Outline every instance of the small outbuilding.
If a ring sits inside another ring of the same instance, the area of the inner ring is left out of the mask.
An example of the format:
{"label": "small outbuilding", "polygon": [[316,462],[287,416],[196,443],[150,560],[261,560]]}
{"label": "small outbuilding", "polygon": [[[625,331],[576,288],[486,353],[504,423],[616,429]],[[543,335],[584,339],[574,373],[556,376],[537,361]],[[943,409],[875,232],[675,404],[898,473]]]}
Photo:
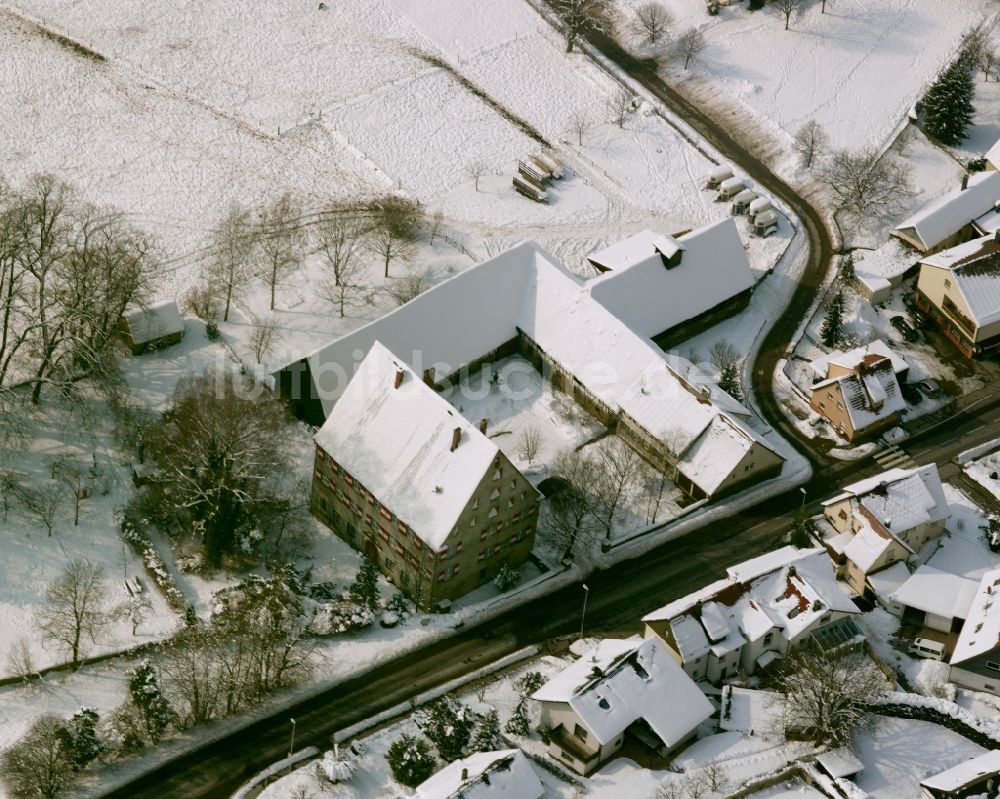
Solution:
{"label": "small outbuilding", "polygon": [[819,769],[833,779],[848,778],[853,778],[863,770],[864,764],[846,747],[842,747],[822,753],[816,759]]}
{"label": "small outbuilding", "polygon": [[139,355],[151,350],[159,349],[179,343],[183,338],[185,330],[184,323],[175,301],[166,301],[140,309],[128,311],[122,318],[120,325],[122,337],[133,355]]}

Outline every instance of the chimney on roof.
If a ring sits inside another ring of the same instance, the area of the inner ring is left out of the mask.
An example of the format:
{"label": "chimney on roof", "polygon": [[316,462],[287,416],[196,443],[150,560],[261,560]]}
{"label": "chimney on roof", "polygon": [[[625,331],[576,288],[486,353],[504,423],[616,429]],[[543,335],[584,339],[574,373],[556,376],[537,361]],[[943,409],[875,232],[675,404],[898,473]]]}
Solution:
{"label": "chimney on roof", "polygon": [[398,368],[395,377],[394,386],[397,390],[402,383],[404,378],[404,370]]}
{"label": "chimney on roof", "polygon": [[461,772],[461,777],[462,781],[466,781],[468,778],[468,768],[463,768]]}
{"label": "chimney on roof", "polygon": [[[995,241],[1000,242],[1000,228],[999,228],[994,232],[994,237]],[[997,210],[1000,211],[1000,201],[998,201],[997,206]]]}
{"label": "chimney on roof", "polygon": [[961,190],[963,191],[967,189],[969,176],[968,177],[968,173],[964,173],[961,180]]}
{"label": "chimney on roof", "polygon": [[436,388],[435,371],[433,367],[423,370],[423,379],[424,383],[432,388]]}
{"label": "chimney on roof", "polygon": [[454,428],[452,438],[450,450],[454,451],[458,448],[461,436],[461,428],[459,427]]}
{"label": "chimney on roof", "polygon": [[488,418],[482,418],[479,423],[479,429],[481,433],[485,435],[487,431],[488,423]]}

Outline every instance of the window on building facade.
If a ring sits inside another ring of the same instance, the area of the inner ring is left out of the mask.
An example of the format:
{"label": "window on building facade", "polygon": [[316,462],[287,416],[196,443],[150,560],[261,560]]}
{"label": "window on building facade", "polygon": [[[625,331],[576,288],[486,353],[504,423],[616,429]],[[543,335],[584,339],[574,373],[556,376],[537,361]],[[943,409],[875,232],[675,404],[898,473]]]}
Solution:
{"label": "window on building facade", "polygon": [[582,741],[586,741],[588,736],[585,728],[578,724],[574,724],[574,736]]}

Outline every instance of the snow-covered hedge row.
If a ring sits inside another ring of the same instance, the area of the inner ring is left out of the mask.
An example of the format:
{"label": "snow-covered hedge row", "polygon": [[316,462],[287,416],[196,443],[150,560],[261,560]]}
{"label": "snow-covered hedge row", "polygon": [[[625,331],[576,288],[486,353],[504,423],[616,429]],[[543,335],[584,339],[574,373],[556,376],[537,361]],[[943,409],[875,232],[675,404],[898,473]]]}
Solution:
{"label": "snow-covered hedge row", "polygon": [[160,589],[170,607],[179,611],[185,610],[187,602],[184,596],[177,586],[172,575],[168,572],[162,559],[150,541],[137,527],[133,520],[123,517],[120,524],[120,530],[122,538],[142,560],[147,573]]}
{"label": "snow-covered hedge row", "polygon": [[[897,708],[901,709],[910,708],[926,711],[930,715],[935,714],[949,718],[968,729],[973,733],[983,736],[996,744],[1000,744],[1000,722],[991,720],[978,716],[954,703],[945,699],[902,692],[889,692],[878,703],[886,709]],[[972,737],[963,732],[968,737]]]}

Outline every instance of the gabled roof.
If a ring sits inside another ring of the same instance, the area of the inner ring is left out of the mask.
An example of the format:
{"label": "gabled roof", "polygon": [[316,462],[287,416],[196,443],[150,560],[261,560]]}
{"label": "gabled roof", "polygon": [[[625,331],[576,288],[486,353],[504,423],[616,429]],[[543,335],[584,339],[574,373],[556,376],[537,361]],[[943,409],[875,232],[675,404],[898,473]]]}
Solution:
{"label": "gabled roof", "polygon": [[[590,256],[589,261],[612,270],[586,283],[590,295],[641,336],[654,336],[700,315],[754,286],[754,278],[734,218],[727,218],[674,238],[646,230]],[[668,269],[661,254],[668,257],[683,249],[680,263]]]}
{"label": "gabled roof", "polygon": [[851,540],[844,548],[844,555],[864,572],[868,572],[897,539],[893,535],[879,533],[870,524],[864,523]]}
{"label": "gabled roof", "polygon": [[897,226],[894,232],[898,233],[912,228],[925,251],[933,248],[976,218],[989,210],[1000,197],[1000,171],[986,171],[970,175],[966,190],[958,188],[929,204]]}
{"label": "gabled roof", "polygon": [[144,309],[138,309],[127,312],[123,317],[128,327],[130,336],[135,345],[145,344],[176,333],[183,333],[185,329],[183,320],[175,301],[165,301],[150,306]]}
{"label": "gabled roof", "polygon": [[868,355],[857,371],[848,373],[813,384],[812,390],[816,391],[837,384],[844,401],[844,406],[854,430],[862,429],[891,417],[907,408],[891,360],[878,355]]}
{"label": "gabled roof", "polygon": [[962,788],[974,786],[981,780],[991,775],[1000,774],[1000,750],[995,749],[978,756],[971,758],[935,775],[923,779],[919,784],[925,787],[948,792],[961,790]]}
{"label": "gabled roof", "polygon": [[949,506],[944,494],[936,464],[929,464],[911,469],[895,468],[846,486],[842,493],[822,503],[824,507],[852,498],[852,511],[860,514],[862,506],[879,523],[895,534],[900,534],[921,524],[934,523],[947,519],[950,514]]}
{"label": "gabled roof", "polygon": [[[723,414],[740,435],[773,451],[760,436],[738,419],[744,409],[731,398],[721,400],[721,389],[701,377],[697,382],[683,376],[695,370],[689,362],[677,356],[668,359],[651,341],[637,334],[588,294],[579,280],[534,243],[523,243],[447,280],[381,318],[318,349],[305,358],[325,414],[329,416],[360,361],[377,340],[422,375],[424,368],[436,364],[439,379],[514,339],[520,331],[612,411],[621,410],[679,457]],[[716,448],[716,473],[730,474],[746,454],[743,442],[727,451]],[[298,360],[284,369],[296,371]]]}
{"label": "gabled roof", "polygon": [[984,574],[969,608],[965,622],[950,661],[953,666],[983,654],[988,653],[1000,648],[1000,605],[998,593],[1000,589],[1000,569],[994,569]]}
{"label": "gabled roof", "polygon": [[997,140],[986,154],[986,158],[994,168],[996,170],[1000,170],[1000,139]]}
{"label": "gabled roof", "polygon": [[977,325],[982,326],[1000,320],[1000,242],[995,234],[990,234],[953,247],[921,260],[921,264],[950,271],[952,279]]}
{"label": "gabled roof", "polygon": [[823,549],[796,550],[793,546],[783,548],[731,568],[727,578],[644,616],[643,622],[667,620],[682,657],[687,660],[711,650],[719,654],[739,647],[746,641],[757,641],[773,629],[779,629],[788,640],[794,639],[820,617],[830,611],[853,613],[859,612],[836,580],[831,562]]}
{"label": "gabled roof", "polygon": [[643,640],[637,638],[616,641],[606,640],[592,651],[585,654],[542,686],[532,697],[538,701],[567,703],[581,721],[595,736],[602,745],[610,742],[637,720],[643,719],[668,748],[680,742],[715,711],[698,687],[670,655],[660,640],[653,637]]}
{"label": "gabled roof", "polygon": [[891,595],[892,599],[900,604],[946,618],[966,619],[979,585],[978,581],[963,577],[928,566],[922,565]]}
{"label": "gabled roof", "polygon": [[882,340],[876,339],[866,345],[847,351],[836,350],[811,361],[810,367],[814,374],[821,380],[825,380],[829,373],[829,366],[837,366],[846,369],[856,369],[863,363],[868,356],[875,355],[887,358],[891,361],[894,372],[898,375],[909,370],[909,365],[897,352],[892,349]]}
{"label": "gabled roof", "polygon": [[[440,548],[499,452],[497,446],[424,382],[402,359],[397,358],[379,342],[374,343],[314,441],[354,478],[360,481],[382,504],[404,522],[432,549]],[[451,449],[455,429],[460,430],[458,447]],[[399,373],[403,374],[398,389],[395,384]]]}
{"label": "gabled roof", "polygon": [[544,789],[525,755],[518,749],[491,752],[478,752],[450,763],[418,786],[413,794],[418,799],[540,799],[544,794]]}

